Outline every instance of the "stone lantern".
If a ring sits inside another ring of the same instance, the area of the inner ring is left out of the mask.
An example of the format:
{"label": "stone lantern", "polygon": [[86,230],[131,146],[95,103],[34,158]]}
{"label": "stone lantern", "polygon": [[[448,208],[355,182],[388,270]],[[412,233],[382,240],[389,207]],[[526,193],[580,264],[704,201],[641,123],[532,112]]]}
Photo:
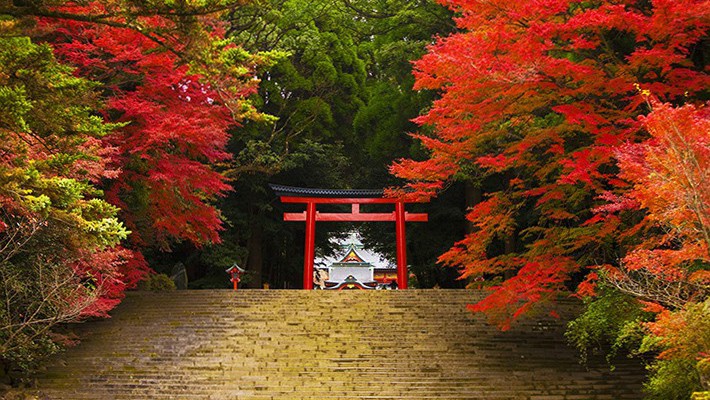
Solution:
{"label": "stone lantern", "polygon": [[240,275],[245,272],[245,270],[241,268],[235,263],[230,267],[226,271],[230,276],[234,286],[233,286],[235,291],[236,291],[238,287],[238,283],[240,282]]}

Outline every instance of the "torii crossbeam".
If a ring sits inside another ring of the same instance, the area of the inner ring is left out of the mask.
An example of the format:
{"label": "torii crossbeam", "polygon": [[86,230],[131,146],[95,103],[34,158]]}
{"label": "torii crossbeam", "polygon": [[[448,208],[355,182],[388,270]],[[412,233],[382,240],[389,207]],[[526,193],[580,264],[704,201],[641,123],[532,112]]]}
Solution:
{"label": "torii crossbeam", "polygon": [[[382,190],[357,189],[353,190],[323,189],[302,188],[270,184],[283,203],[299,203],[306,204],[306,212],[284,212],[284,221],[306,221],[303,286],[304,290],[312,290],[315,252],[315,222],[320,221],[359,222],[396,222],[397,286],[401,289],[406,289],[408,276],[407,266],[405,222],[428,222],[428,213],[410,213],[405,211],[405,202],[395,198],[385,198]],[[395,210],[390,213],[360,213],[360,204],[395,204]],[[323,213],[316,210],[317,204],[351,204],[351,213]]]}

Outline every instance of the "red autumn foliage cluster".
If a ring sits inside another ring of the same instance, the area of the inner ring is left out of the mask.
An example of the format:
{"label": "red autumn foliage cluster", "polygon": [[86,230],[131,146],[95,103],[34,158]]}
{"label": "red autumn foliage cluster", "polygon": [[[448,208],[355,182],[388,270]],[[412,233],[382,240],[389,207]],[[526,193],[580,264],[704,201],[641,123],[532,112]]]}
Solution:
{"label": "red autumn foliage cluster", "polygon": [[[629,188],[626,180],[635,179],[623,149],[646,135],[642,116],[650,110],[639,89],[649,90],[663,102],[681,102],[694,99],[709,88],[710,78],[702,53],[710,19],[710,3],[706,0],[609,1],[587,2],[576,0],[471,1],[449,0],[441,2],[459,13],[456,21],[461,32],[437,40],[415,65],[416,89],[439,90],[440,98],[415,122],[431,127],[431,133],[415,134],[431,154],[425,161],[400,160],[391,167],[394,174],[409,181],[404,189],[391,194],[421,198],[433,196],[447,180],[459,179],[483,182],[484,200],[470,209],[468,219],[476,229],[439,258],[441,263],[461,268],[462,277],[503,276],[510,278],[491,288],[491,294],[471,308],[485,312],[505,329],[516,316],[570,288],[592,266],[616,261],[626,252],[612,245],[625,235],[632,236],[633,227],[617,214],[597,215],[591,210],[616,197],[615,207],[631,206],[641,200],[623,195]],[[590,292],[594,274],[581,288]],[[616,158],[621,157],[621,168],[630,170],[619,175]],[[502,241],[514,244],[512,251],[502,249]],[[652,185],[649,190],[676,190]]]}
{"label": "red autumn foliage cluster", "polygon": [[[701,259],[709,262],[710,232],[710,108],[690,105],[674,108],[667,104],[654,103],[653,112],[642,121],[652,137],[642,143],[623,146],[616,153],[622,178],[634,184],[625,197],[647,211],[646,219],[649,224],[657,224],[670,228],[656,237],[647,239],[642,245],[648,250],[673,243],[679,243],[678,248],[664,253],[657,250],[660,258],[667,260],[666,265],[678,266],[685,260]],[[654,263],[636,263],[631,260],[635,251],[625,257],[625,264],[630,268],[638,268],[645,264],[649,268]],[[692,279],[699,279],[704,271],[698,271]]]}
{"label": "red autumn foliage cluster", "polygon": [[[707,106],[699,107],[688,105],[678,108],[652,101],[653,111],[641,120],[651,136],[644,142],[622,145],[615,153],[620,170],[619,176],[631,183],[631,187],[622,195],[613,197],[614,201],[595,209],[602,217],[617,216],[624,211],[645,210],[645,217],[631,229],[640,239],[624,256],[619,267],[605,266],[606,274],[621,288],[643,299],[664,307],[681,308],[687,301],[702,301],[710,282],[710,271],[699,267],[710,262],[710,113]],[[651,278],[643,287],[633,282],[635,275],[645,275]]]}
{"label": "red autumn foliage cluster", "polygon": [[[132,231],[131,240],[134,246],[158,246],[169,249],[171,241],[190,241],[198,245],[218,242],[222,224],[218,210],[209,203],[230,189],[223,176],[211,166],[231,158],[225,149],[228,138],[227,128],[235,122],[216,89],[205,83],[204,77],[190,72],[190,68],[180,57],[186,46],[178,37],[157,41],[153,37],[133,29],[69,20],[46,20],[47,27],[51,29],[50,39],[59,59],[77,67],[77,74],[102,82],[107,96],[105,114],[110,121],[126,124],[104,139],[104,145],[115,150],[110,159],[110,164],[119,174],[106,185],[107,200],[121,208],[121,217]],[[175,29],[173,22],[159,15],[141,18],[144,25],[165,30]],[[74,14],[91,13],[101,9],[99,3],[84,7],[64,7]],[[255,87],[256,81],[241,86],[240,96],[248,95]],[[221,31],[217,29],[212,34],[220,35]]]}
{"label": "red autumn foliage cluster", "polygon": [[[78,304],[83,304],[82,310],[79,319],[90,317],[108,317],[108,312],[118,305],[123,298],[125,290],[134,288],[141,280],[145,279],[150,270],[140,253],[117,246],[100,251],[86,254],[73,263],[72,267],[78,277],[91,278],[83,285],[90,285],[91,291],[80,290],[74,292],[77,296],[69,296],[63,299],[69,308],[73,308]],[[87,301],[87,294],[91,295],[97,301]]]}

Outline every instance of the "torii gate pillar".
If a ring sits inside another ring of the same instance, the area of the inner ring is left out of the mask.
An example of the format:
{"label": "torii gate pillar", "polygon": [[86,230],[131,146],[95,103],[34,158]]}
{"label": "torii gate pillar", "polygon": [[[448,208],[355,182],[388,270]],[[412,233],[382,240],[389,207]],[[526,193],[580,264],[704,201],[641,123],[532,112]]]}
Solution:
{"label": "torii gate pillar", "polygon": [[304,289],[310,290],[313,286],[314,259],[315,257],[315,239],[316,205],[314,202],[307,203],[306,218],[306,224],[304,254],[304,272],[303,281]]}
{"label": "torii gate pillar", "polygon": [[[429,214],[423,213],[407,213],[405,209],[405,201],[391,198],[383,198],[383,190],[344,190],[299,188],[271,184],[271,188],[279,195],[282,203],[299,203],[306,204],[306,211],[299,213],[284,213],[284,221],[304,221],[306,225],[305,238],[303,288],[312,291],[315,253],[315,229],[316,221],[337,221],[346,222],[350,221],[361,222],[390,221],[396,224],[397,285],[397,287],[405,290],[408,286],[408,281],[405,222],[426,222]],[[391,213],[360,213],[360,204],[395,204],[395,210]],[[317,212],[316,204],[351,204],[351,213],[325,213]]]}
{"label": "torii gate pillar", "polygon": [[406,239],[405,222],[406,216],[404,204],[402,201],[396,203],[395,207],[396,239],[397,272],[397,280],[398,288],[407,289],[408,285],[407,257],[406,244]]}

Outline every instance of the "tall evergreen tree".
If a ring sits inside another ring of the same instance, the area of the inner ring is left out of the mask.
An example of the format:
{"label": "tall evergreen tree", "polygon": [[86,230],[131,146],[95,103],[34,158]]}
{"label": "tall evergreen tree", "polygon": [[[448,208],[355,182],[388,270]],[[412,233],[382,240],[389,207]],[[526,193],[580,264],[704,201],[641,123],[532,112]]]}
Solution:
{"label": "tall evergreen tree", "polygon": [[[387,169],[394,159],[421,154],[421,148],[406,134],[415,128],[411,121],[432,99],[432,93],[411,91],[413,80],[410,61],[421,55],[435,33],[453,29],[448,10],[432,2],[323,0],[317,1],[274,0],[257,2],[231,15],[231,34],[251,52],[276,50],[290,54],[264,75],[257,102],[262,110],[278,118],[274,124],[247,123],[246,133],[234,138],[230,148],[237,156],[228,172],[235,180],[236,191],[222,207],[235,225],[227,231],[229,244],[208,251],[208,260],[220,259],[219,269],[236,261],[243,262],[252,274],[251,285],[257,287],[267,280],[296,286],[300,284],[301,255],[303,250],[303,226],[285,223],[281,219],[282,208],[265,185],[269,181],[298,186],[352,187],[384,187],[394,183]],[[427,275],[426,284],[433,285],[444,272],[434,265],[435,258],[464,228],[464,220],[458,204],[454,208],[446,205],[433,213],[435,225],[447,226],[441,245],[412,246],[411,262],[422,265],[421,275]],[[394,255],[393,227],[370,224],[362,227],[372,245]],[[318,227],[318,248],[328,249],[327,236],[351,227],[329,224]],[[430,244],[431,230],[415,227],[410,232],[410,241]],[[290,250],[279,256],[267,250],[275,247]],[[223,283],[222,272],[215,266],[213,275]],[[460,196],[453,195],[451,201],[458,202]],[[439,215],[446,223],[437,224]]]}

